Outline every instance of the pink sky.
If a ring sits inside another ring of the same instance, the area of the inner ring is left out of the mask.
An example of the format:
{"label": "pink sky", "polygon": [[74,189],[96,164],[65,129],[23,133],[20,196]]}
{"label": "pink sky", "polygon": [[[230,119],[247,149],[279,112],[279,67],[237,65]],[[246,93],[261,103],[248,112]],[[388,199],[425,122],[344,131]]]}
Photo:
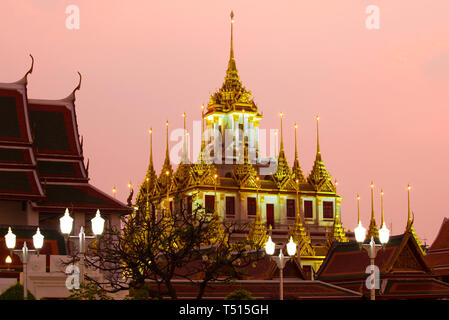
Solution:
{"label": "pink sky", "polygon": [[[252,92],[259,109],[264,112],[261,128],[279,128],[279,111],[285,114],[285,145],[291,166],[293,161],[293,122],[299,124],[300,159],[303,170],[307,175],[313,164],[316,147],[314,115],[320,114],[320,144],[327,170],[339,181],[338,193],[342,196],[342,217],[344,226],[352,230],[356,222],[356,192],[360,193],[363,224],[368,226],[370,211],[370,180],[375,181],[375,217],[380,221],[380,187],[384,188],[384,208],[388,225],[393,224],[393,234],[402,233],[407,219],[407,183],[412,185],[412,209],[415,213],[415,229],[423,242],[432,243],[444,217],[449,215],[445,202],[449,172],[446,167],[449,162],[448,108],[449,94],[449,1],[396,0],[284,1],[162,1],[74,0],[70,1],[2,0],[0,4],[0,58],[1,82],[11,82],[20,79],[30,66],[29,52],[34,55],[36,62],[34,72],[29,78],[28,97],[57,99],[66,97],[77,84],[77,70],[83,74],[83,83],[76,102],[80,134],[84,135],[84,153],[90,160],[90,176],[93,184],[110,193],[116,184],[120,200],[126,201],[128,180],[140,184],[148,164],[148,128],[153,126],[155,162],[159,174],[164,154],[164,121],[169,119],[174,128],[182,126],[182,113],[186,112],[189,120],[200,120],[200,107],[223,82],[229,54],[229,13],[232,8],[235,13],[234,45],[238,71],[244,84]],[[75,3],[80,9],[80,30],[68,30],[65,25],[66,7]],[[380,9],[380,30],[365,29],[367,5],[378,5]]]}

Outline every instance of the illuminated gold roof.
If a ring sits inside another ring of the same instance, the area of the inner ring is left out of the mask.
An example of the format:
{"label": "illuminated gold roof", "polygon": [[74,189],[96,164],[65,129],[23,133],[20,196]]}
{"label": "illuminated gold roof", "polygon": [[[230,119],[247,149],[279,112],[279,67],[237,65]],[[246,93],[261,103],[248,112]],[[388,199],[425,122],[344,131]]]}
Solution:
{"label": "illuminated gold roof", "polygon": [[215,112],[219,112],[226,113],[236,111],[257,112],[257,107],[253,100],[251,93],[242,84],[239,77],[234,56],[233,43],[233,25],[234,21],[233,19],[234,15],[231,11],[231,33],[230,56],[226,73],[225,80],[222,86],[218,91],[211,95],[206,114],[205,115]]}

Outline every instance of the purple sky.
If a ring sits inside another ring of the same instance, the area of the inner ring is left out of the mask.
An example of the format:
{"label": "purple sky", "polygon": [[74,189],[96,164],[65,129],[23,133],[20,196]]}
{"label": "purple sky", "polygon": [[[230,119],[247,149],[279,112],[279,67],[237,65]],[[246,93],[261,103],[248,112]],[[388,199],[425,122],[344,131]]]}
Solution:
{"label": "purple sky", "polygon": [[[370,181],[374,180],[376,219],[380,221],[380,188],[385,189],[384,205],[387,224],[393,223],[393,234],[402,232],[406,223],[407,211],[407,183],[412,185],[412,209],[415,213],[415,230],[424,242],[431,244],[444,217],[449,215],[445,202],[449,158],[448,111],[449,91],[449,1],[396,0],[284,1],[162,1],[74,0],[70,1],[2,0],[0,4],[1,82],[12,82],[22,77],[30,65],[29,52],[34,55],[36,62],[34,72],[29,78],[29,98],[65,98],[77,84],[77,70],[83,74],[82,88],[77,94],[77,110],[80,134],[84,135],[84,151],[90,162],[90,175],[93,184],[110,193],[116,184],[121,201],[127,198],[127,182],[141,183],[148,164],[148,128],[153,126],[155,162],[159,174],[164,154],[164,121],[169,118],[172,128],[182,126],[182,113],[186,111],[189,121],[200,119],[200,107],[223,82],[229,54],[229,13],[232,8],[235,13],[234,45],[238,71],[244,84],[252,92],[259,109],[264,112],[261,128],[279,128],[278,112],[284,111],[285,145],[291,166],[293,161],[293,122],[299,124],[300,159],[303,170],[307,175],[313,164],[316,145],[314,115],[320,114],[320,144],[327,170],[339,181],[339,193],[342,197],[342,217],[344,226],[352,230],[356,222],[356,192],[360,193],[363,224],[367,227],[370,213]],[[365,26],[367,5],[377,5],[380,9],[380,30],[368,30]],[[80,10],[80,30],[66,29],[66,6],[76,4]]]}

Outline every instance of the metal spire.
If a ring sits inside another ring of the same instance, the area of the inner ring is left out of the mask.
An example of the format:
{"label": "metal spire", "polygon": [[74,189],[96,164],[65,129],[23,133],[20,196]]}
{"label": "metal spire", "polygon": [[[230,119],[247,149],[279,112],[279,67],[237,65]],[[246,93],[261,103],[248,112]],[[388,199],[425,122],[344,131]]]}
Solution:
{"label": "metal spire", "polygon": [[372,181],[371,184],[371,219],[367,235],[368,238],[374,237],[372,238],[378,238],[379,236],[378,228],[376,224],[374,213],[373,195],[374,185]]}
{"label": "metal spire", "polygon": [[357,195],[357,213],[358,215],[357,224],[361,223],[360,222],[360,212],[359,207],[360,197],[358,193]]}
{"label": "metal spire", "polygon": [[384,216],[383,201],[383,197],[384,193],[382,189],[381,190],[381,224],[379,225],[383,226],[384,222]]}
{"label": "metal spire", "polygon": [[319,118],[320,120],[319,116],[316,116],[317,126],[317,158],[319,153],[320,155],[320,151],[319,136]]}
{"label": "metal spire", "polygon": [[283,140],[283,114],[282,112],[278,115],[280,116],[281,132],[281,137],[280,152],[283,152],[284,151]]}
{"label": "metal spire", "polygon": [[407,188],[408,192],[408,214],[407,225],[407,229],[409,229],[410,228],[412,224],[411,213],[410,198],[410,194],[411,186],[408,184]]}

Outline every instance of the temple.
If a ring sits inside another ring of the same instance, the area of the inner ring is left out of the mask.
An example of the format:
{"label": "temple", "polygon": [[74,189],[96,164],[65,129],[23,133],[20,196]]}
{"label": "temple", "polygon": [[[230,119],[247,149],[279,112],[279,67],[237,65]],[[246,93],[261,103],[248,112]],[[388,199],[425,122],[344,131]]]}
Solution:
{"label": "temple", "polygon": [[319,142],[319,117],[316,118],[316,152],[314,165],[308,176],[304,176],[300,163],[296,133],[297,125],[291,128],[295,130],[295,145],[288,146],[295,149],[295,157],[291,167],[286,159],[283,137],[283,121],[284,115],[280,112],[280,145],[276,159],[265,159],[260,156],[259,124],[263,116],[249,90],[244,87],[238,73],[233,44],[234,30],[234,16],[231,12],[230,54],[224,81],[220,89],[211,95],[207,106],[203,106],[201,150],[196,161],[192,163],[188,159],[185,126],[186,116],[184,113],[184,139],[181,161],[176,170],[172,166],[169,154],[168,135],[169,124],[167,120],[165,137],[166,143],[165,158],[159,176],[153,166],[152,140],[154,132],[150,129],[150,159],[148,169],[136,200],[137,206],[163,214],[182,207],[190,211],[198,204],[208,211],[217,213],[222,221],[228,220],[251,223],[251,228],[247,236],[257,243],[265,242],[270,231],[274,241],[285,243],[291,235],[299,246],[302,266],[309,272],[317,271],[331,244],[334,240],[346,242],[350,236],[342,226],[341,215],[341,198],[324,163]]}
{"label": "temple", "polygon": [[[75,92],[80,89],[81,81],[68,97],[58,100],[29,99],[27,92],[27,78],[33,71],[34,61],[32,56],[32,66],[21,80],[13,83],[0,83],[0,230],[4,235],[10,225],[17,234],[19,243],[31,238],[38,225],[45,237],[44,254],[66,254],[62,235],[59,231],[59,220],[67,207],[74,220],[74,229],[76,233],[82,225],[90,231],[90,220],[99,208],[108,225],[120,227],[120,216],[131,211],[128,207],[90,184],[88,171],[89,163],[85,166],[83,151],[83,138],[79,136],[75,105]],[[0,248],[2,266],[7,253],[6,246],[2,244]],[[14,254],[12,267],[22,267],[19,258]]]}

